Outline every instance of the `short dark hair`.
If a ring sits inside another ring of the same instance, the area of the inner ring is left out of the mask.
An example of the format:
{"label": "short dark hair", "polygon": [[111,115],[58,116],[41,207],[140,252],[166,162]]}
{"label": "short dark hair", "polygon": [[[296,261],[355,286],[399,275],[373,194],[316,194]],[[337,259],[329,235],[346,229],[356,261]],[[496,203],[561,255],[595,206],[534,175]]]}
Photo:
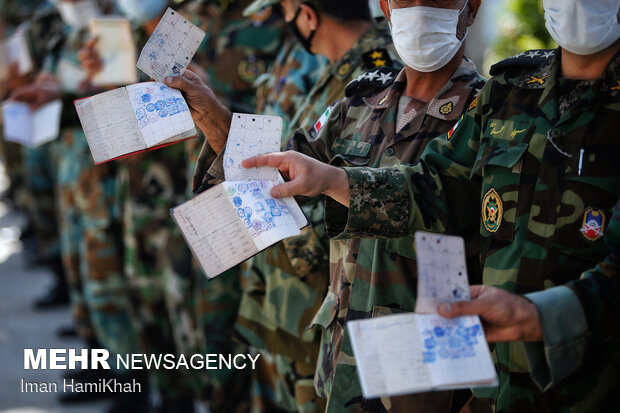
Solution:
{"label": "short dark hair", "polygon": [[360,21],[368,21],[372,20],[371,13],[369,7],[368,0],[302,0],[298,3],[308,3],[314,6],[318,12],[323,13],[336,20],[344,23]]}

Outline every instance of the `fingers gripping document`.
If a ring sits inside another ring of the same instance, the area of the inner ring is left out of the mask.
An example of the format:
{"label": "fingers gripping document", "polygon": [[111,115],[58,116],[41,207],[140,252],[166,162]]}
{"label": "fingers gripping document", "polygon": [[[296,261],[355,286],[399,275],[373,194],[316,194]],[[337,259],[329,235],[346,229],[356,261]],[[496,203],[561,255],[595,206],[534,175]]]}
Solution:
{"label": "fingers gripping document", "polygon": [[437,304],[444,302],[450,302],[470,299],[463,240],[459,237],[454,237],[418,232],[415,237],[416,253],[418,260],[418,299],[415,313],[398,314],[365,320],[350,321],[348,325],[359,376],[365,398],[400,395],[427,391],[497,385],[497,377],[479,317],[469,316],[448,319],[436,314]]}
{"label": "fingers gripping document", "polygon": [[92,81],[95,86],[122,85],[135,83],[139,80],[136,67],[136,48],[129,19],[109,17],[102,17],[95,19],[89,21],[89,29],[92,37],[97,37],[98,41],[95,47],[103,62],[103,67],[101,71],[95,75]]}
{"label": "fingers gripping document", "polygon": [[96,165],[131,153],[160,147],[164,145],[195,137],[197,133],[187,103],[179,91],[156,82],[145,82],[109,91],[87,98],[75,101],[75,105],[93,157]]}
{"label": "fingers gripping document", "polygon": [[137,67],[152,78],[161,83],[168,76],[181,76],[190,63],[200,44],[205,37],[205,33],[172,9],[168,8],[158,25],[140,54]]}
{"label": "fingers gripping document", "polygon": [[[242,168],[238,159],[280,149],[280,137],[282,130],[282,120],[277,117],[253,115],[244,115],[234,113],[231,127],[231,135],[240,138],[229,141],[224,156],[225,160],[233,156],[236,164],[225,166],[226,181],[206,191],[187,202],[171,210],[172,215],[208,278],[213,278],[283,239],[300,234],[300,229],[308,225],[308,221],[299,206],[293,198],[275,199],[271,197],[270,192],[273,187],[283,181],[275,168],[256,170]],[[279,137],[274,148],[272,136]],[[237,180],[228,180],[230,176]],[[238,135],[238,130],[245,131]]]}

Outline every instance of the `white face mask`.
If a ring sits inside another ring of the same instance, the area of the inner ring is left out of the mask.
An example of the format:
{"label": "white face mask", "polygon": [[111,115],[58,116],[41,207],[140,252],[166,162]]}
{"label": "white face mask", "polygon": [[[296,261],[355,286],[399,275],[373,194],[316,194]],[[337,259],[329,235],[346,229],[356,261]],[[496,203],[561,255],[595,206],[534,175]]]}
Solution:
{"label": "white face mask", "polygon": [[99,7],[95,0],[83,0],[76,2],[56,1],[55,4],[64,23],[76,30],[82,29],[88,25],[89,20],[100,16],[101,12]]}
{"label": "white face mask", "polygon": [[546,27],[553,39],[564,49],[578,55],[589,55],[599,52],[612,45],[620,36],[620,25],[618,21],[618,12],[620,8],[620,0],[544,0],[543,5],[545,12]]}
{"label": "white face mask", "polygon": [[391,3],[389,0],[390,7],[392,36],[394,45],[400,57],[406,65],[420,72],[433,72],[443,67],[452,60],[461,47],[466,36],[461,41],[457,37],[457,28],[460,16],[469,2],[466,2],[461,10],[418,6],[403,8],[391,9]]}

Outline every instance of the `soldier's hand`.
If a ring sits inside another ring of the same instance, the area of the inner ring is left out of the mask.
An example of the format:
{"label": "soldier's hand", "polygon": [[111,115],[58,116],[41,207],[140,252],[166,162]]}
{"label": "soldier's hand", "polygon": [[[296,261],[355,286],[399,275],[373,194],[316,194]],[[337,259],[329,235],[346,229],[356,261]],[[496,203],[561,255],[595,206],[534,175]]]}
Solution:
{"label": "soldier's hand", "polygon": [[343,169],[329,165],[295,151],[260,155],[243,161],[242,165],[247,168],[266,166],[277,168],[289,182],[273,187],[271,194],[274,198],[279,198],[302,195],[310,197],[322,194],[328,195],[340,203],[348,207],[350,194],[348,176]]}
{"label": "soldier's hand", "polygon": [[98,37],[95,37],[87,42],[78,53],[78,58],[83,68],[86,73],[88,79],[92,79],[95,75],[103,69],[103,62],[100,55],[95,48],[98,41]]}
{"label": "soldier's hand", "polygon": [[47,103],[59,98],[62,96],[62,87],[58,81],[51,79],[44,79],[32,84],[20,87],[11,94],[10,99],[13,100],[23,102],[28,104],[32,110],[35,110]]}
{"label": "soldier's hand", "polygon": [[165,84],[173,88],[179,89],[183,94],[188,104],[193,118],[195,122],[205,135],[209,144],[215,152],[219,154],[225,147],[232,117],[232,113],[219,101],[215,94],[199,76],[190,70],[186,70],[182,76],[176,77],[166,77]]}
{"label": "soldier's hand", "polygon": [[471,296],[471,301],[444,303],[438,307],[439,314],[445,317],[450,318],[466,315],[479,315],[482,321],[486,337],[489,342],[500,342],[521,341],[534,342],[543,340],[542,327],[537,309],[533,303],[521,296],[498,288],[481,285],[470,286]]}

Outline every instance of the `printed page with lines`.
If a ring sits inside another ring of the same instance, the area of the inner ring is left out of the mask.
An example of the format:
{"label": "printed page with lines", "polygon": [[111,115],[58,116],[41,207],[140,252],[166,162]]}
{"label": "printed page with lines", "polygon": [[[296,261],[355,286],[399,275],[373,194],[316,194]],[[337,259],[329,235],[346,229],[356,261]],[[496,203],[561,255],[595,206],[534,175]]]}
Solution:
{"label": "printed page with lines", "polygon": [[205,36],[204,32],[169,7],[142,51],[138,60],[137,67],[156,81],[161,82],[168,76],[182,76]]}
{"label": "printed page with lines", "polygon": [[213,278],[236,265],[250,258],[257,253],[283,239],[300,234],[299,214],[304,215],[295,202],[294,206],[300,211],[296,211],[283,200],[273,199],[269,193],[275,183],[267,181],[237,181],[223,183],[197,196],[191,200],[171,210],[173,217],[209,279]]}
{"label": "printed page with lines", "polygon": [[497,375],[478,315],[446,319],[436,313],[437,305],[443,302],[466,300],[470,299],[465,262],[464,244],[462,238],[418,232],[415,237],[416,254],[418,258],[418,304],[415,311],[424,311],[428,314],[412,313],[385,316],[366,320],[357,320],[347,323],[361,383],[365,398],[399,395],[441,389],[451,389],[484,386],[493,386],[497,384]]}
{"label": "printed page with lines", "polygon": [[120,88],[76,101],[75,106],[95,163],[100,163],[130,153],[146,149],[147,147],[141,132],[131,103],[125,88]]}

